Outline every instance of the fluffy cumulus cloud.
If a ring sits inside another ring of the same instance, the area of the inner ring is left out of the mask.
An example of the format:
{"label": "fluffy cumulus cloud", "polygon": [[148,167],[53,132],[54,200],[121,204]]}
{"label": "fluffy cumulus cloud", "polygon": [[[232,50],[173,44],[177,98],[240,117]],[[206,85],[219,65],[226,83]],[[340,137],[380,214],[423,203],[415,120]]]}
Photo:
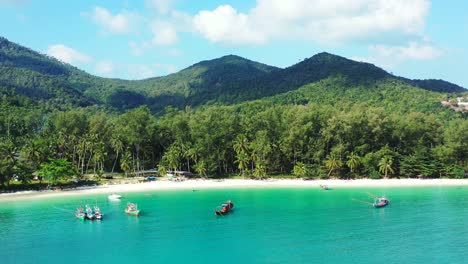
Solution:
{"label": "fluffy cumulus cloud", "polygon": [[209,11],[201,11],[193,17],[193,24],[196,31],[211,41],[235,44],[261,44],[273,39],[290,38],[305,39],[317,42],[340,42],[377,36],[390,33],[409,35],[421,35],[424,29],[426,17],[430,7],[429,0],[355,0],[351,1],[345,0],[257,0],[256,6],[252,9],[245,13],[238,12],[233,6],[223,5]]}
{"label": "fluffy cumulus cloud", "polygon": [[91,57],[72,48],[66,46],[62,44],[56,44],[48,47],[46,53],[50,56],[54,57],[61,61],[74,65],[80,65],[88,63],[92,61]]}
{"label": "fluffy cumulus cloud", "polygon": [[234,8],[229,5],[218,6],[214,11],[201,11],[193,18],[194,28],[205,37],[211,41],[216,42],[226,42],[236,44],[253,43],[257,44],[265,42],[267,37],[266,32],[257,29],[252,17],[246,14],[238,13]]}
{"label": "fluffy cumulus cloud", "polygon": [[83,15],[90,17],[92,21],[100,26],[104,32],[109,33],[128,33],[132,31],[133,25],[138,21],[138,15],[128,12],[124,12],[113,14],[105,8],[101,7],[95,7],[93,11],[90,14],[86,13]]}
{"label": "fluffy cumulus cloud", "polygon": [[369,62],[388,69],[392,69],[399,64],[406,61],[413,60],[424,61],[436,59],[444,54],[444,50],[434,46],[429,43],[421,43],[413,41],[404,46],[395,46],[377,45],[373,45],[369,47],[371,55],[367,57],[355,57],[352,59],[359,61]]}

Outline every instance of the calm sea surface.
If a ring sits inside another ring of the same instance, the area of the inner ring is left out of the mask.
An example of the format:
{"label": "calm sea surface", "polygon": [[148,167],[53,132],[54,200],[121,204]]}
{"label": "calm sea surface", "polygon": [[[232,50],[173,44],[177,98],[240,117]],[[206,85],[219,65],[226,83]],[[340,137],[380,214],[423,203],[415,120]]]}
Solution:
{"label": "calm sea surface", "polygon": [[[84,196],[13,202],[0,202],[0,263],[227,263],[455,263],[468,263],[468,187],[419,188],[335,189],[331,190],[286,188],[270,189],[248,189],[161,191],[123,194],[126,198],[119,202],[109,202],[106,195]],[[81,221],[75,218],[73,212],[78,205],[86,203],[100,205],[105,217],[102,222]],[[367,193],[386,194],[392,203],[386,208],[376,209],[367,204],[352,200],[373,201]],[[230,198],[235,204],[232,214],[222,217],[215,217],[213,208]],[[127,201],[136,202],[142,211],[140,218],[128,216],[123,212]]]}

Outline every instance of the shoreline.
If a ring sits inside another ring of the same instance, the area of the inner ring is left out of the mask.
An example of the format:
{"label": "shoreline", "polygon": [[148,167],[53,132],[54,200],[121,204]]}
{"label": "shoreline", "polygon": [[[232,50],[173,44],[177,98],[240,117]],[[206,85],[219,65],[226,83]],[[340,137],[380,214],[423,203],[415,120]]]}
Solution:
{"label": "shoreline", "polygon": [[142,183],[89,186],[75,189],[40,191],[23,191],[12,193],[6,193],[0,194],[0,202],[15,201],[46,198],[63,197],[96,194],[103,194],[152,191],[163,190],[188,190],[211,189],[246,188],[318,188],[322,185],[328,185],[331,189],[338,188],[348,188],[373,187],[377,188],[386,187],[433,187],[464,186],[468,186],[468,179],[384,179],[376,180],[368,179],[346,180],[313,180],[291,179],[277,179],[261,180],[239,179],[207,180],[196,179],[177,182],[164,180]]}

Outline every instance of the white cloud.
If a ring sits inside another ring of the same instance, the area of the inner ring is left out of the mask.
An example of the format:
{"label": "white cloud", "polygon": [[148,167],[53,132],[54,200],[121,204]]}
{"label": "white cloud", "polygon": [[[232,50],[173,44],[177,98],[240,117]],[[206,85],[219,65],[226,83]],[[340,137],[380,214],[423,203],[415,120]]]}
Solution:
{"label": "white cloud", "polygon": [[70,64],[77,65],[84,64],[88,63],[92,61],[91,57],[72,48],[66,46],[62,44],[57,44],[49,46],[46,52],[49,56],[52,56],[59,60]]}
{"label": "white cloud", "polygon": [[114,71],[115,70],[115,66],[113,62],[111,61],[99,61],[95,66],[95,72],[103,76],[107,76],[111,75]]}
{"label": "white cloud", "polygon": [[151,40],[145,41],[138,43],[133,41],[129,42],[130,49],[130,53],[135,56],[141,56],[148,50],[153,48],[157,46],[170,46],[176,44],[179,40],[176,29],[173,24],[165,21],[155,20],[150,25],[150,30],[153,36]]}
{"label": "white cloud", "polygon": [[266,38],[264,32],[255,30],[254,25],[249,15],[238,13],[234,8],[229,5],[218,6],[214,11],[200,11],[193,19],[195,29],[209,40],[215,42],[227,42],[235,44],[257,44],[265,42]]}
{"label": "white cloud", "polygon": [[429,0],[341,0],[257,0],[256,6],[246,13],[240,13],[230,5],[222,5],[211,11],[200,11],[193,19],[195,30],[206,38],[213,42],[222,42],[232,44],[261,44],[273,39],[295,38],[308,40],[316,42],[342,42],[355,39],[379,36],[386,34],[421,35],[424,29],[426,17],[430,7]]}
{"label": "white cloud", "polygon": [[110,11],[105,8],[101,7],[95,7],[91,14],[83,14],[86,16],[90,17],[92,21],[100,26],[104,32],[109,33],[127,33],[131,32],[134,26],[139,18],[137,14],[131,13],[126,11],[113,15]]}
{"label": "white cloud", "polygon": [[153,9],[162,14],[166,14],[170,11],[173,0],[147,0],[146,2],[149,7]]}
{"label": "white cloud", "polygon": [[174,27],[169,23],[161,21],[154,21],[151,27],[154,35],[152,42],[156,45],[160,45],[165,46],[174,44],[178,42],[178,38],[177,33]]}
{"label": "white cloud", "polygon": [[157,63],[153,64],[131,64],[119,63],[109,60],[103,60],[95,64],[94,71],[96,75],[106,77],[112,78],[133,79],[142,79],[166,75],[175,72],[177,68],[173,65],[169,64],[161,64]]}
{"label": "white cloud", "polygon": [[353,57],[354,60],[367,62],[375,64],[384,68],[391,69],[400,64],[407,61],[412,61],[416,60],[421,61],[433,60],[443,55],[445,51],[432,45],[429,43],[420,43],[413,41],[409,42],[407,46],[397,46],[375,45],[369,47],[371,55],[367,57]]}

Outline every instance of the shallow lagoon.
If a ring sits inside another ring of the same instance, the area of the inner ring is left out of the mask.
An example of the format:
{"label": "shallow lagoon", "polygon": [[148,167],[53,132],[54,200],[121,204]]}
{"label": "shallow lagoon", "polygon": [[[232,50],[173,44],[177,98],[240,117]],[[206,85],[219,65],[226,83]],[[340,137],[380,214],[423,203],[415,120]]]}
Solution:
{"label": "shallow lagoon", "polygon": [[[109,202],[106,195],[94,195],[0,203],[0,251],[3,263],[152,263],[379,263],[464,263],[468,257],[468,187],[409,187],[405,188],[339,188],[326,191],[316,188],[282,188],[185,190],[159,191],[122,194],[126,197],[119,202]],[[86,203],[100,205],[105,217],[102,222],[76,220],[73,213],[76,207]],[[385,194],[392,201],[388,207],[377,209],[352,199],[373,201],[368,192],[380,195]],[[234,212],[223,217],[213,215],[215,207],[229,198],[235,203]],[[136,202],[142,211],[140,218],[128,216],[123,212],[127,201]]]}

